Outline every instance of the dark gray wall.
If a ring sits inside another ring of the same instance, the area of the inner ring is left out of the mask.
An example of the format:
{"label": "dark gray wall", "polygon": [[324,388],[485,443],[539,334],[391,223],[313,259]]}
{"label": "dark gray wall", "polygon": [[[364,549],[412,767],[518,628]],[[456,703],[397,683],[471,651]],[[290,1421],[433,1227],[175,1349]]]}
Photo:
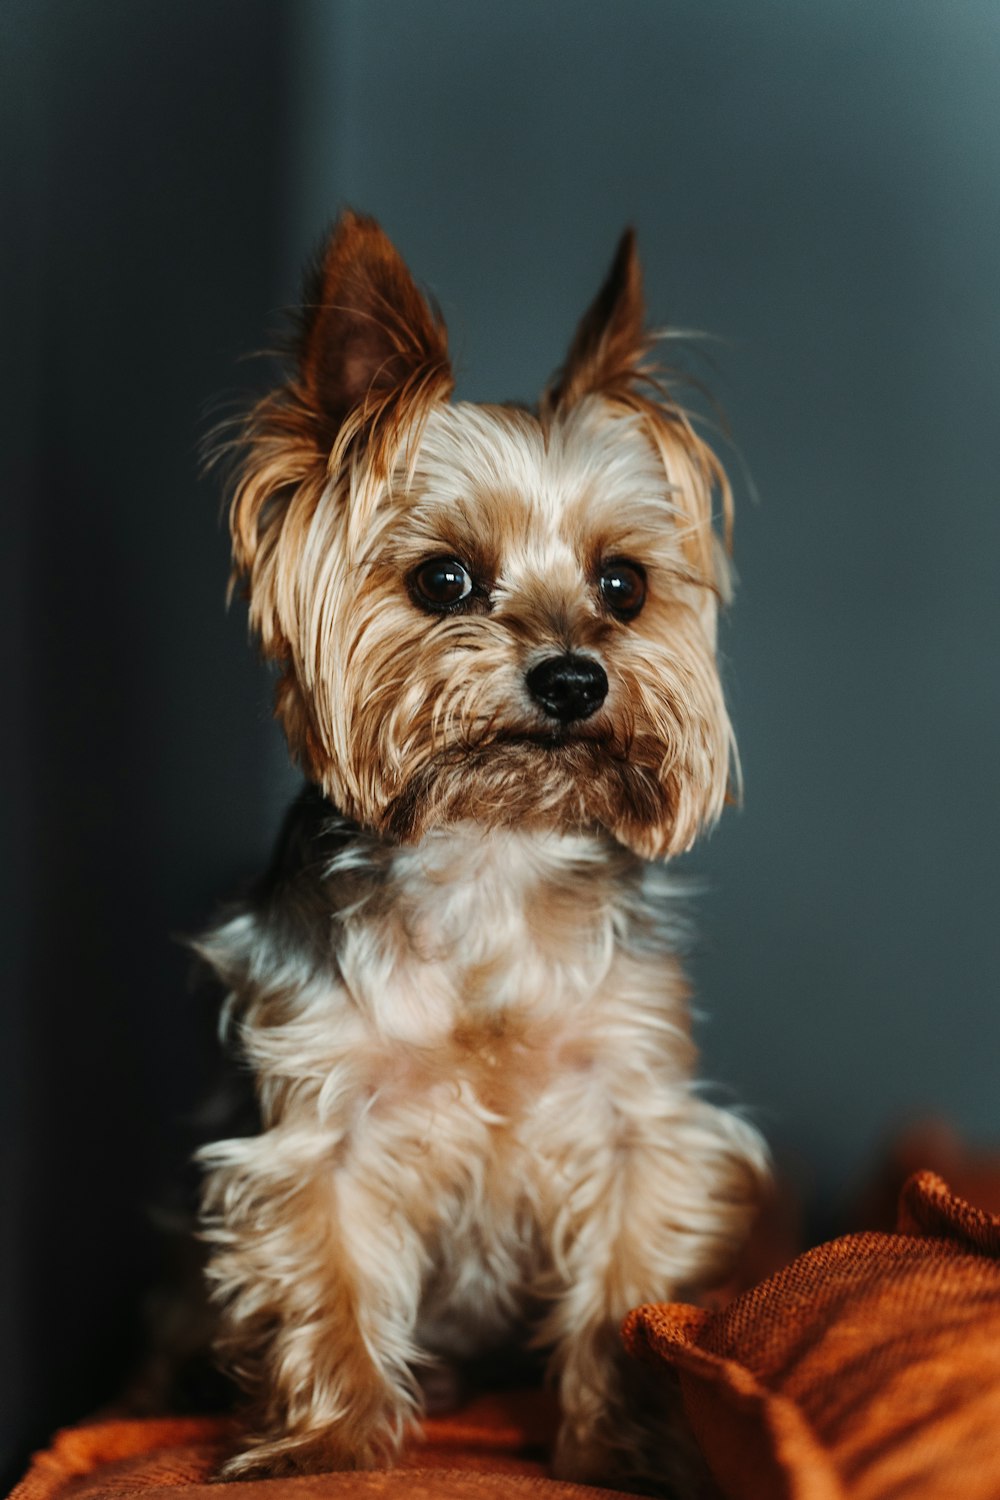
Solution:
{"label": "dark gray wall", "polygon": [[720,4],[712,0],[620,0],[620,4],[377,0],[218,0],[190,7],[163,0],[6,0],[0,9],[3,322],[3,640],[10,649],[3,748],[12,880],[3,906],[4,1009],[0,1015],[0,1463],[111,1394],[137,1341],[136,1304],[158,1263],[143,1207],[188,1147],[177,1121],[198,1099],[211,1051],[173,934],[191,929],[262,860],[290,780],[238,613],[224,615],[225,551],[213,485],[197,484],[195,446],[208,398],[258,378],[236,358],[266,341],[276,307],[295,298],[295,267],[340,201],[376,212],[447,311],[468,397],[531,396],[557,360],[625,221],[638,224],[654,315],[721,336],[690,358],[720,397],[761,498],[752,505],[743,480],[736,548],[742,584],[724,642],[746,776],[746,801],[691,864],[708,879],[696,965],[707,1067],[801,1158],[828,1202],[900,1114],[938,1107],[976,1136],[996,1138],[998,753],[997,449],[1000,10],[989,0]]}
{"label": "dark gray wall", "polygon": [[328,56],[327,87],[310,90],[309,129],[300,135],[306,219],[320,213],[332,168],[340,195],[377,213],[442,301],[462,360],[461,392],[475,399],[533,395],[557,360],[626,220],[637,223],[654,316],[719,336],[691,361],[721,401],[760,498],[755,506],[733,460],[741,495],[736,555],[742,585],[723,641],[746,779],[745,810],[730,814],[691,868],[708,879],[697,966],[707,1070],[751,1105],[779,1142],[797,1150],[825,1196],[842,1186],[899,1118],[942,1109],[972,1134],[995,1138],[1000,1059],[1000,926],[995,917],[1000,829],[994,771],[1000,750],[997,401],[1000,383],[1000,9],[991,0],[725,4],[702,0],[626,0],[617,6],[511,0],[501,6],[354,0],[342,9],[339,48],[327,48],[331,12],[316,0],[302,42],[312,67]]}
{"label": "dark gray wall", "polygon": [[268,314],[287,296],[280,273],[288,87],[281,8],[264,0],[76,4],[71,0],[6,0],[0,8],[0,222],[3,389],[0,401],[4,646],[4,810],[12,857],[5,861],[0,1039],[0,1469],[11,1469],[58,1422],[78,1417],[113,1395],[139,1342],[138,1298],[157,1273],[161,1247],[145,1213],[190,1146],[180,1121],[200,1097],[211,1056],[211,1029],[188,985],[189,963],[175,937],[202,924],[216,896],[247,876],[261,855],[267,772],[257,743],[268,720],[267,690],[245,647],[243,619],[223,611],[227,559],[215,485],[198,485],[196,448],[209,398],[250,378],[235,361],[260,343]]}

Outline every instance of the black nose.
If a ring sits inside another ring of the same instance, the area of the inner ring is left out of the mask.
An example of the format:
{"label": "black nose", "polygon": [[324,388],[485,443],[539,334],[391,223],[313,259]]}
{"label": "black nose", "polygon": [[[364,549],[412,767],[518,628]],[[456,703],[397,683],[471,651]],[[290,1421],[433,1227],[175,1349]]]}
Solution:
{"label": "black nose", "polygon": [[600,663],[589,657],[573,653],[544,659],[527,673],[526,683],[532,697],[548,715],[565,724],[590,717],[602,704],[608,692],[608,679]]}

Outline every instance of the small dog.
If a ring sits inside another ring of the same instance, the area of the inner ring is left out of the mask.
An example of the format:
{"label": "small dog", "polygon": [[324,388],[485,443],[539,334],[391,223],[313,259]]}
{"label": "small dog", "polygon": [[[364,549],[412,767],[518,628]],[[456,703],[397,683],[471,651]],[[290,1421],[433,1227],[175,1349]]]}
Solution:
{"label": "small dog", "polygon": [[293,810],[271,878],[200,945],[229,990],[228,1017],[256,1084],[263,1130],[204,1149],[203,1221],[222,1360],[251,1395],[251,1431],[227,1476],[386,1463],[421,1410],[426,1372],[528,1340],[547,1351],[563,1414],[554,1467],[561,1477],[624,1482],[665,1463],[627,1394],[617,1326],[633,1304],[692,1292],[724,1276],[745,1236],[767,1173],[765,1148],[753,1127],[697,1094],[687,1000],[661,861],[689,847],[725,804],[733,739],[715,662],[716,609],[728,590],[726,553],[712,528],[715,494],[730,525],[730,491],[721,465],[651,369],[635,240],[629,231],[539,410],[454,403],[445,329],[374,220],[345,212],[309,277],[293,369],[242,424],[231,510],[235,583],[246,584],[252,629],[279,673],[275,711],[311,787]]}

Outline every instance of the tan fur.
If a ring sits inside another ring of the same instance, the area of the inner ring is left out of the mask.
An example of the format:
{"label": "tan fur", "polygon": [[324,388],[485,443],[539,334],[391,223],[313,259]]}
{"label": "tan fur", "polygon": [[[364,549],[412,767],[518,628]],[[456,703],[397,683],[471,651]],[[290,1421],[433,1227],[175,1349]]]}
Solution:
{"label": "tan fur", "polygon": [[[695,1092],[687,1000],[655,859],[687,848],[724,806],[733,739],[715,664],[715,613],[729,576],[712,524],[712,493],[731,503],[720,465],[642,362],[649,355],[635,247],[629,236],[540,411],[450,404],[445,335],[377,226],[350,214],[329,242],[290,381],[251,413],[232,508],[235,574],[247,582],[253,628],[281,671],[276,706],[295,756],[350,825],[329,823],[341,844],[205,939],[203,950],[232,988],[231,1017],[258,1084],[263,1133],[208,1148],[204,1210],[224,1356],[253,1396],[253,1428],[228,1473],[369,1464],[391,1457],[420,1407],[418,1370],[438,1357],[467,1357],[518,1335],[549,1347],[565,1413],[557,1466],[575,1478],[628,1478],[666,1462],[627,1406],[615,1328],[632,1304],[704,1285],[724,1274],[746,1231],[766,1164],[757,1133]],[[591,716],[555,729],[524,684],[534,665],[568,651],[602,664],[607,697]],[[457,613],[426,613],[408,583],[425,560],[457,556],[477,579],[477,594]],[[649,597],[637,618],[623,621],[606,607],[597,582],[608,559],[631,559],[644,569]]]}

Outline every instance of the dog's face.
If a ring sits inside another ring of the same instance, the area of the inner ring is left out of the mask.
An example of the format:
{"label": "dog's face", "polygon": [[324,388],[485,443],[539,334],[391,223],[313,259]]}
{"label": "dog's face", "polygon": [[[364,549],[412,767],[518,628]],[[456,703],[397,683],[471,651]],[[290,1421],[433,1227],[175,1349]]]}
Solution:
{"label": "dog's face", "polygon": [[252,413],[232,511],[236,575],[247,577],[252,618],[266,653],[282,665],[276,710],[307,773],[347,815],[401,842],[459,820],[561,829],[602,828],[645,857],[681,851],[720,813],[727,789],[731,734],[715,663],[715,607],[726,586],[725,562],[712,530],[712,490],[729,500],[723,472],[679,409],[648,380],[638,265],[631,236],[625,237],[606,283],[578,330],[566,364],[535,414],[516,408],[453,404],[444,333],[389,243],[372,221],[346,214],[335,230],[311,283],[295,375]]}

